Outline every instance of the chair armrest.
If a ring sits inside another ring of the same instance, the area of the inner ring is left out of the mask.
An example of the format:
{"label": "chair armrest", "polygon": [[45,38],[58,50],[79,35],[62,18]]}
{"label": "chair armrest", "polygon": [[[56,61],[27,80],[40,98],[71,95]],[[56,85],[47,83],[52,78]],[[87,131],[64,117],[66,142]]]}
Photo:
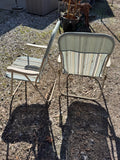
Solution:
{"label": "chair armrest", "polygon": [[106,67],[110,67],[111,63],[111,59],[109,57],[108,63],[107,61]]}
{"label": "chair armrest", "polygon": [[48,47],[45,45],[40,45],[28,43],[26,43],[27,46],[34,47],[42,48],[46,49]]}
{"label": "chair armrest", "polygon": [[20,69],[15,67],[9,66],[7,67],[7,71],[12,72],[13,72],[25,75],[25,74],[28,75],[38,75],[39,73],[40,72],[30,70]]}

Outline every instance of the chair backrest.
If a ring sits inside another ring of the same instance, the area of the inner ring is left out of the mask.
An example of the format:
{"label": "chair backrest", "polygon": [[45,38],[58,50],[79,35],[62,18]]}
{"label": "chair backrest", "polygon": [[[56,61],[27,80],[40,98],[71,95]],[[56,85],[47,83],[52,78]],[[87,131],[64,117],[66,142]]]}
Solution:
{"label": "chair backrest", "polygon": [[77,74],[81,75],[86,76],[98,77],[102,75],[103,71],[111,53],[112,53],[114,46],[114,41],[112,37],[108,35],[104,34],[94,33],[74,32],[67,32],[60,36],[58,42],[59,48],[61,55],[63,68],[65,73],[70,74]]}
{"label": "chair backrest", "polygon": [[48,45],[46,51],[44,55],[40,69],[39,74],[40,72],[39,76],[40,78],[40,74],[41,75],[44,68],[46,64],[48,59],[48,55],[50,51],[52,45],[56,34],[59,28],[60,24],[60,20],[58,20],[52,32]]}

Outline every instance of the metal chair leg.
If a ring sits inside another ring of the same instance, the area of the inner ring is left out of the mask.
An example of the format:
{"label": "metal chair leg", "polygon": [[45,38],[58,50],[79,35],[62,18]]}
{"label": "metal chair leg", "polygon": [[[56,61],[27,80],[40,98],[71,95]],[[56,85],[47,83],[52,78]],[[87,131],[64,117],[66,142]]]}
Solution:
{"label": "metal chair leg", "polygon": [[69,96],[68,92],[69,92],[68,88],[68,84],[69,74],[67,77],[66,89],[67,93],[67,108],[69,105]]}
{"label": "metal chair leg", "polygon": [[27,107],[27,81],[25,81],[25,103]]}

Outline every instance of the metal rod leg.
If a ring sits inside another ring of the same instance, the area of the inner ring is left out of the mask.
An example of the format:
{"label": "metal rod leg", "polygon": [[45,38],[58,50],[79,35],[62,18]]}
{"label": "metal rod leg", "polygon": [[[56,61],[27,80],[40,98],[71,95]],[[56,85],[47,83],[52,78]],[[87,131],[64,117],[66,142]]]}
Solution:
{"label": "metal rod leg", "polygon": [[25,80],[25,103],[27,106],[27,82]]}
{"label": "metal rod leg", "polygon": [[62,119],[62,113],[61,100],[61,96],[59,96],[59,110],[60,114],[59,121],[59,125],[62,129],[63,125],[62,121],[63,117]]}
{"label": "metal rod leg", "polygon": [[11,96],[13,93],[13,72],[11,72]]}
{"label": "metal rod leg", "polygon": [[69,105],[69,100],[68,87],[68,80],[69,76],[68,74],[67,79],[66,89],[67,91],[67,108]]}

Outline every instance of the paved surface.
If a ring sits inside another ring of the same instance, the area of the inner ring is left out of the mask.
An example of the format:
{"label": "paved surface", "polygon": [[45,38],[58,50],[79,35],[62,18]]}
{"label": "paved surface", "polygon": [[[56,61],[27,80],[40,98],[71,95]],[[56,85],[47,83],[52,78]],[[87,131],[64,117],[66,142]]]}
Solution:
{"label": "paved surface", "polygon": [[[0,9],[12,10],[12,8],[16,7],[16,5],[15,0],[0,0]],[[26,4],[26,0],[17,0],[18,6],[19,7],[25,8]]]}

